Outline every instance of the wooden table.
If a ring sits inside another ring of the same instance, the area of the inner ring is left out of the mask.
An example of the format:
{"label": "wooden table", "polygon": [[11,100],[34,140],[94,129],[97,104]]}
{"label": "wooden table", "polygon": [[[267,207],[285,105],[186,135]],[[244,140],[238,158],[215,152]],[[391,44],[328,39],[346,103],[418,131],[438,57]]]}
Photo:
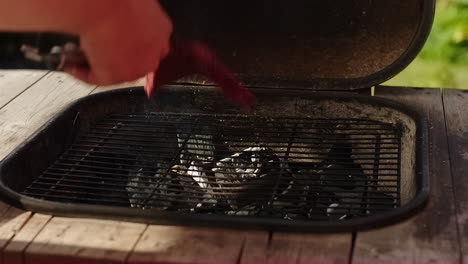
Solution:
{"label": "wooden table", "polygon": [[[6,263],[35,263],[39,261],[75,262],[84,260],[99,263],[138,263],[145,262],[168,263],[337,263],[468,263],[468,174],[468,118],[468,92],[453,90],[377,87],[374,92],[376,96],[394,99],[409,104],[425,113],[430,122],[430,161],[432,190],[429,204],[425,210],[409,220],[386,228],[364,232],[322,235],[257,232],[150,225],[89,219],[70,219],[26,212],[0,203],[0,232],[1,262]],[[104,90],[118,87],[98,87],[85,85],[64,74],[38,71],[0,71],[0,160],[4,157],[61,109],[75,99]]]}

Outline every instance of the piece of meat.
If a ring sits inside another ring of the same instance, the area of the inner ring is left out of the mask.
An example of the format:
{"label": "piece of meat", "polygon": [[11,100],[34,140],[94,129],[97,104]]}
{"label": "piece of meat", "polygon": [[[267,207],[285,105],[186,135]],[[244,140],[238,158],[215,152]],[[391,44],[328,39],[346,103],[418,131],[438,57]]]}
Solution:
{"label": "piece of meat", "polygon": [[184,41],[178,40],[172,42],[170,54],[161,62],[157,71],[149,73],[146,77],[145,91],[149,98],[161,85],[170,83],[188,75],[197,74],[203,75],[209,78],[220,86],[221,90],[227,98],[231,99],[236,105],[245,110],[250,110],[255,100],[255,96],[238,81],[230,70],[212,53],[208,47],[201,43],[196,41]]}

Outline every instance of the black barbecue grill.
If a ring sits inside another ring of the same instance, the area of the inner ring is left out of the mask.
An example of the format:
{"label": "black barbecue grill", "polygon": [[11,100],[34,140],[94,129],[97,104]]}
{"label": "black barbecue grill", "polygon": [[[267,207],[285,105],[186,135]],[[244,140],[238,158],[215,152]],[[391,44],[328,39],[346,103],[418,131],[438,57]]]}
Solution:
{"label": "black barbecue grill", "polygon": [[[38,198],[62,202],[95,203],[118,206],[186,212],[201,212],[217,214],[276,216],[288,219],[322,219],[366,216],[400,207],[400,128],[388,124],[362,119],[255,118],[248,116],[226,115],[203,115],[158,113],[150,114],[133,113],[112,115],[98,122],[87,134],[80,138],[51,166],[22,192],[27,195]],[[378,186],[385,182],[385,190]],[[365,173],[364,165],[370,169]]]}
{"label": "black barbecue grill", "polygon": [[[224,16],[236,13],[243,3],[222,5],[206,0],[164,4],[174,18],[176,30],[211,43],[255,92],[258,102],[251,113],[241,112],[212,90],[213,86],[196,76],[166,87],[154,98],[147,100],[141,86],[89,96],[78,101],[48,123],[0,164],[2,194],[5,200],[18,207],[34,211],[59,215],[117,219],[149,223],[220,226],[314,232],[347,231],[391,223],[409,216],[424,205],[428,194],[427,147],[426,122],[420,114],[394,102],[359,93],[396,73],[410,61],[421,47],[429,29],[433,11],[433,1],[414,0],[399,4],[367,1],[349,1],[340,8],[340,0],[312,4],[314,9],[307,9],[302,5],[292,5],[297,16],[291,23],[296,31],[288,34],[281,26],[278,34],[295,35],[291,47],[283,47],[285,42],[272,45],[284,52],[303,40],[326,38],[339,42],[343,34],[353,42],[354,31],[363,28],[366,33],[383,32],[380,40],[376,37],[380,47],[370,53],[386,52],[388,32],[398,31],[385,23],[403,7],[402,15],[390,22],[397,26],[414,25],[413,37],[404,35],[408,28],[401,29],[402,38],[407,38],[406,47],[381,70],[379,63],[371,63],[364,58],[352,57],[353,62],[361,60],[362,68],[355,70],[340,58],[330,55],[329,59],[341,67],[340,77],[326,79],[328,65],[311,71],[317,78],[303,75],[309,63],[293,64],[297,58],[294,53],[287,67],[273,70],[274,65],[260,66],[265,70],[255,74],[253,67],[263,60],[259,38],[269,39],[273,33],[266,31],[264,36],[247,35],[265,27],[265,18],[246,15],[248,26],[245,31],[239,30]],[[308,30],[302,22],[310,16],[304,9],[325,20],[327,28]],[[266,4],[265,13],[291,17],[279,11],[285,4]],[[220,32],[208,18],[215,18],[221,16],[220,23],[225,23],[233,32]],[[308,54],[324,43],[310,46],[305,41],[303,51]],[[352,22],[353,28],[335,26],[343,20]],[[245,39],[256,40],[249,48],[241,49]],[[279,61],[285,55],[270,54],[272,63]],[[187,10],[197,10],[196,15],[186,20]],[[256,51],[260,54],[256,59],[246,55]],[[369,69],[373,70],[359,77],[354,77]],[[317,61],[325,60],[327,56],[321,56]],[[323,12],[328,9],[340,12]]]}

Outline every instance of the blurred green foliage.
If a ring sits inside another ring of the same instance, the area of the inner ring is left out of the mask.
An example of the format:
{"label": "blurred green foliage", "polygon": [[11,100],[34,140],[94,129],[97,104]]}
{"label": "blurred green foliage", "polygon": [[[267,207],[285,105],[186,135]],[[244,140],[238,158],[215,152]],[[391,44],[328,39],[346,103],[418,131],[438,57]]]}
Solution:
{"label": "blurred green foliage", "polygon": [[439,3],[432,31],[427,43],[420,55],[421,59],[443,61],[452,64],[457,64],[468,65],[468,0],[460,1],[462,0],[454,1],[453,0],[445,4]]}
{"label": "blurred green foliage", "polygon": [[428,87],[435,87],[458,88],[468,89],[468,0],[438,0],[436,15],[431,33],[425,46],[417,58],[410,66],[397,76],[385,84],[392,85],[398,85]]}

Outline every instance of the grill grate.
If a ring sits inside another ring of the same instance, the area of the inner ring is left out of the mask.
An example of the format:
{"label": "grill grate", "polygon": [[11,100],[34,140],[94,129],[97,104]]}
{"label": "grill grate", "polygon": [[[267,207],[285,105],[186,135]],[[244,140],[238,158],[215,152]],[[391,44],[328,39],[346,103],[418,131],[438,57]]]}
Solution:
{"label": "grill grate", "polygon": [[341,220],[372,215],[397,208],[400,204],[400,171],[401,129],[390,124],[361,119],[274,118],[254,116],[162,113],[152,114],[132,113],[111,115],[97,123],[87,134],[81,137],[53,164],[22,192],[27,195],[51,201],[133,207],[137,210],[158,210],[210,214],[218,214],[277,217],[286,219]]}

